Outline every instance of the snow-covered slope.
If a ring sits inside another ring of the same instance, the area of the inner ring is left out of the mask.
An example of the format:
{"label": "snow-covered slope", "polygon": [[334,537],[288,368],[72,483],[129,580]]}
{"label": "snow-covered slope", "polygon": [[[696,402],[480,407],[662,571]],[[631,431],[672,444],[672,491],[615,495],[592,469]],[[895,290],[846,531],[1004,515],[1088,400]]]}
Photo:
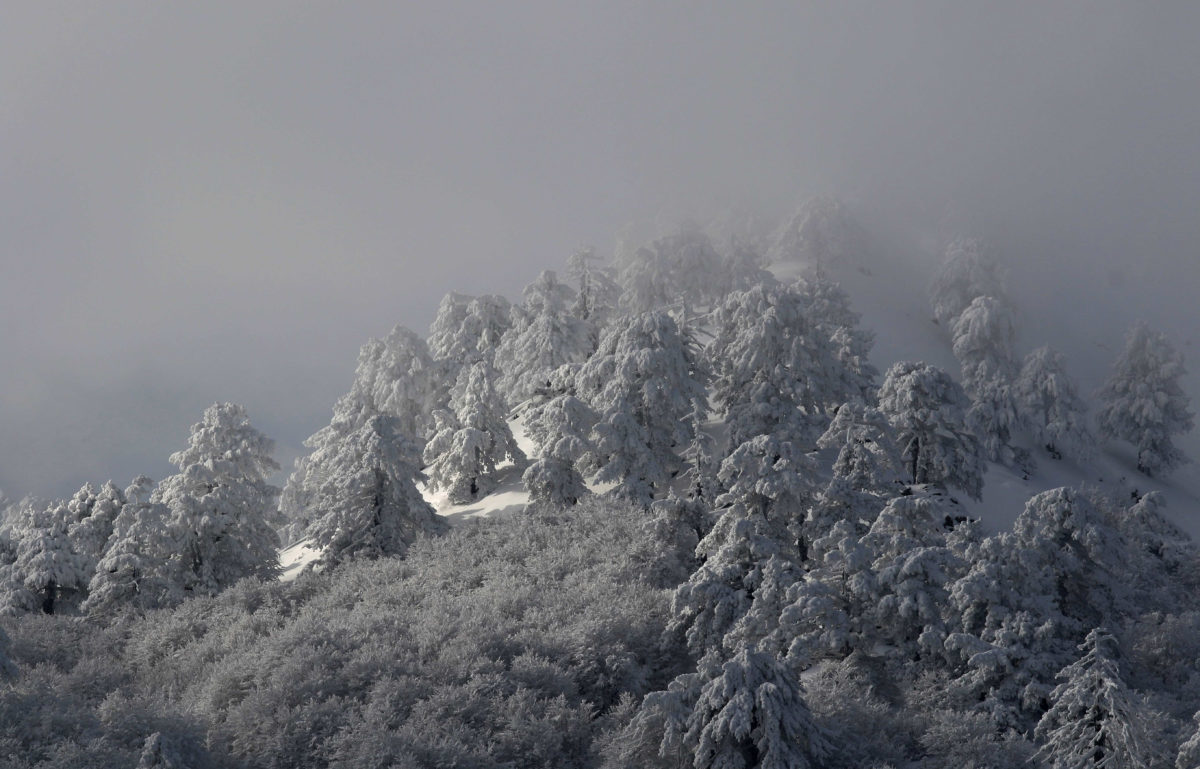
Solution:
{"label": "snow-covered slope", "polygon": [[[1188,464],[1165,479],[1150,479],[1138,472],[1132,447],[1116,443],[1101,446],[1096,458],[1085,467],[1053,459],[1039,448],[1026,442],[1038,465],[1028,478],[995,464],[986,475],[982,502],[961,501],[991,529],[1009,528],[1029,497],[1050,488],[1088,484],[1118,489],[1122,494],[1159,490],[1166,493],[1170,517],[1193,537],[1200,538],[1200,463]],[[922,360],[945,369],[958,377],[959,365],[953,355],[947,332],[934,322],[927,297],[934,264],[926,271],[914,267],[911,259],[876,258],[862,265],[835,264],[828,270],[850,295],[853,309],[862,315],[862,326],[876,333],[872,361],[882,374],[892,363],[904,360]],[[1105,302],[1057,304],[1052,291],[1042,286],[1034,296],[1022,295],[1029,283],[1014,276],[1010,280],[1011,298],[1018,307],[1017,352],[1021,356],[1047,343],[1066,354],[1069,366],[1094,413],[1096,405],[1090,395],[1101,386],[1122,346],[1124,329],[1113,328]],[[1195,431],[1178,442],[1185,452],[1200,461],[1200,435]],[[775,264],[771,270],[783,281],[801,274],[803,264]],[[1198,403],[1194,376],[1185,382],[1194,405]]]}

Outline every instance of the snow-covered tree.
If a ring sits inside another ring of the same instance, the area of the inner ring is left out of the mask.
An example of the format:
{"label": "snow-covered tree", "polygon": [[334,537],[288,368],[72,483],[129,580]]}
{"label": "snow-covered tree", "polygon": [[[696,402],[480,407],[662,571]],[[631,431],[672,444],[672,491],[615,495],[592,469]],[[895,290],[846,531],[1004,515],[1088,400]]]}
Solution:
{"label": "snow-covered tree", "polygon": [[1014,385],[1014,392],[1019,411],[1047,452],[1055,458],[1066,457],[1077,460],[1086,460],[1094,450],[1094,439],[1087,428],[1086,405],[1078,393],[1074,382],[1067,373],[1064,356],[1048,347],[1041,347],[1027,355]]}
{"label": "snow-covered tree", "polygon": [[893,365],[888,371],[879,393],[879,409],[888,416],[893,427],[912,483],[934,483],[961,488],[977,500],[981,495],[983,467],[980,444],[966,423],[967,398],[961,387],[943,370],[925,363],[901,362]]}
{"label": "snow-covered tree", "polygon": [[1015,435],[1022,423],[1012,386],[1006,380],[995,378],[976,382],[972,390],[973,399],[966,416],[967,423],[979,441],[983,456],[992,461],[1027,472],[1033,469],[1034,464],[1029,452],[1014,443]]}
{"label": "snow-covered tree", "polygon": [[[110,480],[105,483],[97,493],[88,496],[88,501],[85,513],[82,505],[75,504],[79,511],[72,510],[72,516],[75,520],[70,529],[70,537],[73,549],[79,556],[83,572],[90,576],[95,570],[113,532],[114,521],[121,511],[126,502],[125,494]],[[76,495],[68,506],[70,508],[90,487],[90,483]]]}
{"label": "snow-covered tree", "polygon": [[505,337],[496,352],[496,365],[500,372],[496,387],[509,404],[519,404],[546,387],[550,373],[563,365],[583,362],[592,351],[587,324],[572,314],[569,307],[573,293],[568,286],[558,281],[556,273],[546,270],[524,290],[525,300],[519,320]]}
{"label": "snow-covered tree", "polygon": [[754,437],[740,444],[721,464],[718,478],[727,491],[716,500],[720,506],[733,505],[742,506],[764,517],[777,541],[789,543],[789,552],[795,547],[802,551],[805,546],[804,542],[806,509],[810,506],[816,494],[817,465],[815,456],[798,442],[769,434]]}
{"label": "snow-covered tree", "polygon": [[445,376],[455,378],[461,369],[486,358],[491,362],[496,349],[513,324],[513,309],[511,303],[501,295],[488,295],[475,298],[451,292],[443,299],[431,328],[428,344],[431,355],[445,367]]}
{"label": "snow-covered tree", "polygon": [[744,648],[722,663],[710,658],[705,660],[700,671],[702,685],[686,724],[682,742],[693,750],[692,766],[698,769],[720,769],[740,767],[761,767],[765,769],[802,769],[824,766],[832,750],[825,733],[816,723],[805,701],[803,686],[790,668],[771,654],[752,648]]}
{"label": "snow-covered tree", "polygon": [[518,466],[525,464],[525,457],[516,444],[506,420],[506,410],[494,387],[494,369],[484,360],[463,369],[452,392],[452,403],[456,412],[439,411],[435,413],[439,428],[425,447],[424,456],[431,489],[447,489],[451,501],[458,503],[471,502],[495,487],[497,467],[507,460]]}
{"label": "snow-covered tree", "polygon": [[576,299],[571,309],[575,316],[586,324],[591,346],[589,352],[595,349],[601,332],[616,312],[620,299],[620,289],[613,268],[598,265],[600,259],[592,247],[577,250],[568,260],[568,272],[577,286]]}
{"label": "snow-covered tree", "polygon": [[897,489],[897,484],[902,474],[902,461],[896,447],[896,440],[887,417],[877,409],[858,402],[849,402],[838,409],[828,429],[817,441],[818,449],[838,451],[832,470],[832,476],[809,509],[805,529],[810,539],[825,536],[838,521],[849,521],[864,532]]}
{"label": "snow-covered tree", "polygon": [[731,295],[714,312],[715,337],[706,350],[715,377],[714,402],[727,424],[732,448],[757,435],[784,434],[790,439],[813,441],[824,427],[822,410],[838,388],[831,375],[835,369],[831,347],[823,343],[806,313],[807,303],[795,288],[762,285]]}
{"label": "snow-covered tree", "polygon": [[1014,352],[1015,326],[1011,310],[1000,300],[990,296],[978,296],[950,323],[954,353],[962,368],[963,381],[967,391],[973,393],[986,382],[997,379],[1009,382],[1016,374],[1016,364]]}
{"label": "snow-covered tree", "polygon": [[1124,350],[1115,363],[1112,375],[1099,393],[1102,405],[1098,415],[1101,435],[1106,438],[1126,440],[1137,448],[1137,465],[1139,470],[1149,476],[1165,475],[1189,460],[1174,444],[1173,436],[1188,432],[1194,424],[1188,398],[1179,383],[1185,372],[1182,355],[1171,345],[1163,334],[1153,331],[1144,323],[1137,323],[1127,337]]}
{"label": "snow-covered tree", "polygon": [[267,476],[279,467],[271,457],[275,443],[252,426],[244,408],[234,403],[215,404],[205,410],[202,421],[193,425],[188,447],[169,458],[181,471],[161,482],[151,500],[166,505],[170,514],[169,526],[178,535],[182,548],[177,557],[184,590],[193,594],[212,594],[246,576],[268,577],[277,573],[279,539],[269,523],[280,490],[266,482]]}
{"label": "snow-covered tree", "polygon": [[444,525],[418,491],[415,482],[422,476],[412,460],[412,448],[407,445],[397,418],[383,415],[373,417],[339,443],[336,451],[323,456],[319,471],[322,481],[314,497],[310,516],[313,520],[306,533],[316,547],[323,549],[325,562],[337,563],[350,558],[403,555],[412,541],[421,533],[436,533],[444,530]]}
{"label": "snow-covered tree", "polygon": [[45,508],[28,511],[32,514],[23,521],[16,550],[16,559],[10,568],[13,579],[4,607],[8,612],[31,611],[39,610],[47,614],[53,614],[60,599],[77,591],[86,585],[87,578],[81,560],[71,546],[69,531],[73,516],[65,503],[56,503]]}
{"label": "snow-covered tree", "polygon": [[183,578],[176,557],[183,545],[181,534],[170,527],[170,509],[164,503],[151,501],[154,483],[146,476],[138,476],[124,492],[127,501],[114,521],[112,534],[90,580],[87,599],[81,607],[86,613],[94,615],[109,615],[123,608],[152,609],[172,605],[183,599]]}
{"label": "snow-covered tree", "polygon": [[312,463],[321,461],[320,455],[338,451],[336,446],[377,414],[397,418],[400,432],[409,442],[414,462],[419,460],[425,442],[434,432],[433,412],[445,405],[449,388],[441,381],[442,370],[435,362],[424,340],[407,328],[398,325],[383,340],[371,339],[361,347],[352,388],[336,402],[330,423],[304,441],[312,453],[298,459],[280,498],[280,513],[287,522],[287,540],[294,540],[312,521],[304,515],[311,508],[312,498],[324,479],[318,474],[313,476]]}
{"label": "snow-covered tree", "polygon": [[[525,415],[525,433],[537,446],[536,458],[524,472],[523,481],[533,500],[559,505],[573,505],[588,491],[576,464],[592,451],[591,432],[597,420],[597,415],[571,392],[572,388],[559,381],[560,392],[549,400],[528,409]],[[573,367],[565,367],[552,376],[552,382],[569,378],[573,381]]]}
{"label": "snow-covered tree", "polygon": [[1061,682],[1050,694],[1051,706],[1038,723],[1035,735],[1044,743],[1037,755],[1055,769],[1082,769],[1087,766],[1102,769],[1140,769],[1147,766],[1147,747],[1144,743],[1145,719],[1132,693],[1122,681],[1117,662],[1118,650],[1116,640],[1105,629],[1095,628],[1078,648],[1084,653],[1082,657],[1060,671],[1058,677]]}
{"label": "snow-covered tree", "polygon": [[686,222],[674,231],[657,239],[624,257],[619,265],[618,279],[622,288],[621,301],[627,313],[643,313],[681,303],[685,315],[692,307],[710,304],[719,298],[724,280],[722,258],[712,242],[699,226]]}
{"label": "snow-covered tree", "polygon": [[935,275],[931,288],[931,301],[935,318],[942,327],[950,331],[954,322],[977,297],[988,296],[1004,301],[1006,297],[1003,271],[997,263],[989,247],[981,240],[970,238],[961,238],[953,241],[946,248],[943,263]]}
{"label": "snow-covered tree", "polygon": [[1193,721],[1196,725],[1191,734],[1179,747],[1175,763],[1175,769],[1200,769],[1200,710],[1193,717]]}
{"label": "snow-covered tree", "polygon": [[806,270],[796,286],[806,306],[806,314],[817,334],[827,338],[837,365],[833,367],[835,380],[829,388],[842,399],[855,398],[870,401],[874,393],[878,372],[868,359],[874,340],[873,333],[860,327],[861,316],[851,309],[849,296],[838,283],[830,279],[826,271],[817,266]]}
{"label": "snow-covered tree", "polygon": [[826,267],[855,260],[860,268],[867,248],[867,237],[865,231],[845,205],[837,199],[829,197],[816,197],[803,204],[785,225],[777,233],[768,255],[771,262],[797,262]]}
{"label": "snow-covered tree", "polygon": [[694,422],[690,417],[705,405],[707,396],[703,384],[706,377],[690,334],[681,330],[667,313],[660,311],[631,316],[615,322],[603,334],[598,350],[580,369],[577,378],[577,393],[600,417],[593,436],[596,449],[593,453],[599,482],[617,482],[616,493],[648,505],[656,492],[664,491],[671,477],[680,469],[679,451],[693,440]]}

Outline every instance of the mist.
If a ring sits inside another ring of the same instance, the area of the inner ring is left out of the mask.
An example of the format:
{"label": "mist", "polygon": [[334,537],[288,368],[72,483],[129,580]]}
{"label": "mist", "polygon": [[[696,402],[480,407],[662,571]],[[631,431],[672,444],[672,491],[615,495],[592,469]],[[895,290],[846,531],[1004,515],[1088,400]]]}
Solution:
{"label": "mist", "polygon": [[519,295],[521,287],[586,243],[607,254],[625,223],[664,212],[703,219],[731,206],[782,216],[813,193],[838,195],[915,270],[932,271],[941,239],[956,233],[991,238],[1008,267],[1029,337],[1065,323],[1097,324],[1115,338],[1138,316],[1167,331],[1196,367],[1194,296],[1200,293],[1200,154],[1195,139],[1200,120],[1200,6],[1182,3],[1008,3],[985,9],[954,2],[718,4],[616,2],[582,8],[561,3],[485,4],[212,3],[191,7],[144,3],[21,5],[0,10],[0,482],[7,495],[66,495],[86,481],[163,475],[205,405],[228,400],[245,404],[256,425],[279,442],[278,458],[287,465],[350,383],[358,345],[401,322],[423,334],[447,291]]}

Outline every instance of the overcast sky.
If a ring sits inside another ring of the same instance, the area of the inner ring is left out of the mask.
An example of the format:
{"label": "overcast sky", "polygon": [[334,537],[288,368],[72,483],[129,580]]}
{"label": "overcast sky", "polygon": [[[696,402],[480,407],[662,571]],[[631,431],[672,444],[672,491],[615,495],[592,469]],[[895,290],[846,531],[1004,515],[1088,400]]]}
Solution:
{"label": "overcast sky", "polygon": [[708,212],[731,203],[781,211],[812,193],[831,193],[919,232],[945,226],[989,235],[1003,246],[1033,297],[1062,297],[1063,285],[1125,287],[1130,305],[1102,313],[1118,329],[1137,313],[1188,338],[1200,289],[1200,3],[1131,2],[939,3],[645,3],[301,3],[7,3],[0,16],[0,485],[9,494],[65,495],[85,481],[162,475],[205,405],[225,399],[243,403],[289,462],[350,382],[359,344],[401,322],[423,333],[445,291],[517,293],[540,269],[559,266],[576,246],[591,242],[607,253],[623,223],[658,210]]}

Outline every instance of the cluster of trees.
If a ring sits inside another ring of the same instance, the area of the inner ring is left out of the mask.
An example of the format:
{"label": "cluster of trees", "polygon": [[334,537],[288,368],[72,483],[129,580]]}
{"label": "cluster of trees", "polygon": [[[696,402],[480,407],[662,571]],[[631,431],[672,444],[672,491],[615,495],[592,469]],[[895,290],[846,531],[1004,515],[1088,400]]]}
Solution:
{"label": "cluster of trees", "polygon": [[[32,756],[29,765],[68,765],[87,749],[105,757],[91,765],[380,765],[660,767],[1026,766],[1152,766],[1200,754],[1192,716],[1200,710],[1200,551],[1164,517],[1162,495],[1063,487],[1032,497],[1011,530],[987,535],[952,493],[980,500],[989,461],[1032,472],[1028,435],[1052,457],[1085,460],[1093,444],[1084,403],[1059,353],[1044,347],[1019,360],[1015,317],[995,255],[979,240],[954,241],[932,286],[933,311],[961,366],[961,377],[921,361],[895,362],[882,374],[869,363],[873,338],[828,270],[864,263],[865,235],[839,203],[817,200],[768,238],[740,235],[723,242],[688,224],[602,265],[590,249],[570,257],[567,283],[544,271],[515,304],[500,296],[446,295],[426,338],[401,326],[362,347],[353,381],[280,490],[270,485],[272,444],[233,403],[211,406],[173,461],[180,471],[158,484],[86,486],[68,502],[19,504],[0,538],[0,595],[11,618],[0,636],[0,677],[20,673],[0,701],[0,750]],[[1142,472],[1161,475],[1185,460],[1171,438],[1191,426],[1180,357],[1162,336],[1138,325],[1100,395],[1099,434],[1135,444]],[[463,504],[520,481],[532,500],[526,516],[449,531],[427,498]],[[302,539],[323,555],[296,583],[277,584],[279,546]],[[766,243],[776,259],[808,261],[814,268],[787,285],[762,268]],[[53,647],[77,642],[81,626],[102,634],[77,653]],[[512,433],[518,418],[532,447],[527,457]],[[78,705],[65,701],[71,687],[88,692]]]}

